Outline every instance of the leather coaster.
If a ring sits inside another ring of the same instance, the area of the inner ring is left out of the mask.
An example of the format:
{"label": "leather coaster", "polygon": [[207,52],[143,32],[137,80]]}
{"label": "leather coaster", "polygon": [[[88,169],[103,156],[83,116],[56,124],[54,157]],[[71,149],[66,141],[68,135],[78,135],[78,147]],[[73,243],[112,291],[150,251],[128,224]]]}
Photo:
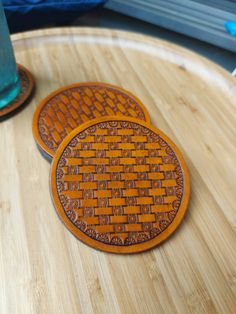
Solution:
{"label": "leather coaster", "polygon": [[52,157],[55,153],[62,140],[74,129],[83,123],[102,116],[115,115],[120,115],[131,116],[145,121],[150,122],[150,118],[148,113],[141,101],[129,92],[119,87],[103,83],[78,83],[68,86],[66,86],[57,90],[45,98],[39,105],[34,115],[33,122],[33,133],[38,146],[47,154]]}
{"label": "leather coaster", "polygon": [[7,116],[23,106],[29,98],[33,90],[34,86],[34,80],[32,75],[26,68],[21,65],[17,64],[18,67],[19,75],[21,82],[21,90],[17,97],[8,105],[5,107],[0,109],[0,118]]}
{"label": "leather coaster", "polygon": [[52,163],[51,172],[51,193],[55,208],[59,216],[70,231],[83,242],[97,249],[117,253],[131,253],[140,252],[154,247],[172,234],[182,220],[186,210],[190,193],[190,182],[187,168],[181,153],[174,143],[163,133],[158,129],[142,121],[133,118],[112,116],[97,119],[84,124],[73,131],[65,138],[56,153]]}

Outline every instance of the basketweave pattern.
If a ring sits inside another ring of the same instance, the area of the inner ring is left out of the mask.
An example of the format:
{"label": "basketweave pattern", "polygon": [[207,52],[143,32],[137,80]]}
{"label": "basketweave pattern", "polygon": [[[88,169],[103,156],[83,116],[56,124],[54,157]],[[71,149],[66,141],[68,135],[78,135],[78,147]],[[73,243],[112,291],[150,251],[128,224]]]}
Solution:
{"label": "basketweave pattern", "polygon": [[61,155],[57,168],[57,187],[60,201],[68,218],[73,224],[88,236],[101,242],[114,245],[125,246],[144,242],[156,237],[170,225],[176,216],[182,200],[184,186],[182,168],[173,150],[160,136],[149,129],[136,123],[116,121],[99,123],[78,134],[70,143]]}
{"label": "basketweave pattern", "polygon": [[72,130],[81,124],[92,119],[98,118],[102,116],[113,115],[121,115],[134,117],[145,121],[145,115],[142,108],[135,99],[119,90],[111,87],[103,87],[94,85],[96,86],[79,86],[66,90],[55,96],[44,106],[39,115],[38,125],[40,136],[47,147],[55,152],[62,141]]}

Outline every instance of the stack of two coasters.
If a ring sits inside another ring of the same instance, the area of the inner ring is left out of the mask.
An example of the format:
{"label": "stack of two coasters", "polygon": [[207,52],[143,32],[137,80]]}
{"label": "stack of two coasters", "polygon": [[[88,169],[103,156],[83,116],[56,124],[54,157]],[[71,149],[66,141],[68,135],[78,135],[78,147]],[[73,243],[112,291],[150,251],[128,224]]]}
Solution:
{"label": "stack of two coasters", "polygon": [[70,231],[83,242],[95,248],[109,252],[120,253],[131,253],[140,252],[151,248],[163,241],[175,230],[180,223],[185,213],[189,199],[190,189],[189,177],[185,162],[178,148],[164,133],[150,124],[150,117],[144,105],[132,94],[120,88],[108,84],[98,83],[83,83],[64,87],[53,93],[41,102],[35,113],[33,123],[33,130],[36,141],[41,151],[49,158],[53,157],[50,178],[51,193],[54,205],[59,216]]}

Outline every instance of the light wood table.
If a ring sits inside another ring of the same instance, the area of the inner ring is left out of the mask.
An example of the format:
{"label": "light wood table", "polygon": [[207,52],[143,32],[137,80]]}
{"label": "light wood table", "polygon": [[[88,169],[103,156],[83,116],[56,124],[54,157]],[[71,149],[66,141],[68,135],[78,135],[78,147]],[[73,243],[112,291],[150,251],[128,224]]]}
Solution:
{"label": "light wood table", "polygon": [[[196,54],[160,40],[134,34],[110,30],[73,28],[69,29],[55,29],[25,33],[13,36],[17,61],[31,70],[35,77],[37,88],[31,103],[22,111],[10,119],[0,123],[0,313],[100,313],[236,313],[236,167],[236,80],[222,69]],[[49,175],[50,165],[40,154],[36,147],[31,130],[32,115],[39,101],[49,93],[63,85],[84,81],[102,81],[117,84],[137,95],[148,108],[154,125],[160,128],[177,143],[184,155],[190,171],[192,192],[187,215],[180,227],[166,242],[152,250],[142,254],[123,256],[96,251],[77,240],[61,223],[52,205],[49,189]]]}

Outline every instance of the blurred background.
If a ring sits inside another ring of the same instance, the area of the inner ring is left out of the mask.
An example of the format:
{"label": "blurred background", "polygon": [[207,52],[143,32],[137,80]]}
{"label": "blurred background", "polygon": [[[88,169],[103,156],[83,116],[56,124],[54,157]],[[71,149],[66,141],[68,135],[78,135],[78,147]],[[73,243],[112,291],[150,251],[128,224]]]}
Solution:
{"label": "blurred background", "polygon": [[8,21],[10,32],[13,33],[42,28],[50,27],[73,26],[87,26],[113,28],[137,32],[160,38],[180,45],[186,47],[203,55],[222,66],[226,69],[231,72],[236,68],[236,0],[144,0],[52,0],[2,0]]}

